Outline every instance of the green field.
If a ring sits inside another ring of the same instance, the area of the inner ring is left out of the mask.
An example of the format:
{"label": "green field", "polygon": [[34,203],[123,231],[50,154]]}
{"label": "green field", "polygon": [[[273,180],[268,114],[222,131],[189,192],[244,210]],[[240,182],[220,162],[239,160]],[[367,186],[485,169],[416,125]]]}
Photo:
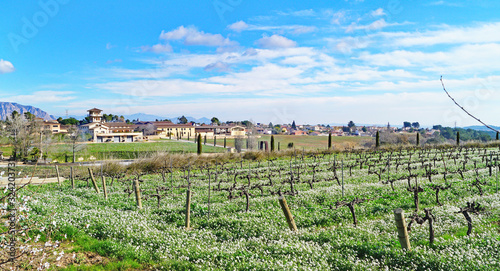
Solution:
{"label": "green field", "polygon": [[[443,150],[435,149],[383,152],[346,153],[338,155],[316,155],[312,153],[273,160],[246,161],[198,167],[189,162],[162,177],[160,173],[143,172],[140,185],[143,209],[138,209],[131,184],[136,175],[122,177],[107,186],[108,200],[104,199],[99,169],[95,169],[100,194],[84,178],[77,179],[75,190],[67,180],[61,187],[54,184],[26,188],[19,192],[20,199],[27,197],[19,214],[31,218],[20,223],[30,228],[26,236],[41,236],[42,243],[29,241],[27,248],[40,246],[47,241],[73,242],[85,250],[119,261],[126,261],[137,267],[130,269],[202,270],[499,270],[500,228],[500,194],[498,190],[498,149],[462,148],[451,148]],[[413,213],[423,218],[425,208],[429,208],[433,216],[434,241],[430,244],[428,220],[421,225],[414,221],[409,235],[412,250],[403,251],[398,240],[393,210],[403,208],[409,224]],[[286,198],[298,230],[291,232],[277,198],[281,192]],[[468,211],[473,225],[471,235],[467,235],[468,223],[460,210],[467,207],[468,203],[480,203],[481,209]],[[192,192],[189,229],[185,229],[186,195],[189,185]],[[413,192],[407,191],[411,187],[421,187],[417,211]],[[351,202],[357,219],[356,226],[349,208]],[[440,190],[437,202],[435,190],[437,186],[450,188]],[[0,260],[6,255],[0,252]],[[38,262],[31,266],[36,270]],[[156,196],[160,196],[159,207]],[[50,266],[58,263],[54,259]],[[20,241],[27,237],[19,236]]]}
{"label": "green field", "polygon": [[[158,153],[196,153],[197,149],[196,144],[173,140],[161,140],[161,141],[126,143],[82,143],[78,145],[79,151],[76,152],[76,159],[81,158],[85,161],[90,161],[92,157],[98,160],[117,159],[136,159],[149,157]],[[71,162],[72,158],[72,146],[69,144],[55,144],[50,146],[49,147],[49,154],[48,158],[62,162]],[[203,153],[223,153],[227,151],[223,148],[207,145],[203,147]],[[12,152],[12,147],[2,147],[0,150],[4,151],[4,156],[10,156]]]}
{"label": "green field", "polygon": [[[274,135],[275,141],[275,149],[278,150],[278,143],[280,146],[280,150],[286,150],[289,143],[294,143],[294,148],[301,150],[303,149],[310,150],[326,149],[328,146],[328,136],[305,136],[283,135]],[[351,148],[355,146],[361,146],[368,142],[374,142],[374,138],[368,137],[340,136],[333,136],[332,141],[333,147],[341,150],[347,148]],[[270,142],[271,135],[260,135],[255,141],[268,141],[270,145]],[[234,138],[226,138],[226,147],[234,147]],[[220,146],[224,146],[224,137],[217,136],[216,139],[216,144]],[[207,138],[207,145],[213,146],[214,143],[214,139]],[[195,141],[192,138],[191,141]]]}

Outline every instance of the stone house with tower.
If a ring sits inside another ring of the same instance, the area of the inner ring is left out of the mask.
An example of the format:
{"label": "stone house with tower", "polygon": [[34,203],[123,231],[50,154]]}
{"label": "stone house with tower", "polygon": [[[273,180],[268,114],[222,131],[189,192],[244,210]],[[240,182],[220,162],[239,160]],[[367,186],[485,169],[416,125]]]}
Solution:
{"label": "stone house with tower", "polygon": [[107,122],[103,119],[102,110],[94,108],[87,110],[90,122],[79,127],[82,132],[86,133],[91,135],[91,141],[96,143],[105,142],[135,142],[143,140],[143,133],[134,130],[138,127],[132,124],[128,124],[124,122]]}

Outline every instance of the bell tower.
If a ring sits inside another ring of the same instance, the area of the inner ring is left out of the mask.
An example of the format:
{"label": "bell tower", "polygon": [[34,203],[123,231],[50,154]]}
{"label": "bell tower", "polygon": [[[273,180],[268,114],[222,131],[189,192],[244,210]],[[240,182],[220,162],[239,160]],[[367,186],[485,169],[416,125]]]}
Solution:
{"label": "bell tower", "polygon": [[102,122],[102,110],[95,108],[87,110],[89,113],[89,117],[91,122]]}

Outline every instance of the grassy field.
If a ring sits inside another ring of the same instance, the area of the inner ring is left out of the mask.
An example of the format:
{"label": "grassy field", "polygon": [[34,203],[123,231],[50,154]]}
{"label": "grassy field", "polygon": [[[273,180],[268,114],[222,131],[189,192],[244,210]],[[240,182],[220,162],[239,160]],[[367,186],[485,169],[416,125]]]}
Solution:
{"label": "grassy field", "polygon": [[[185,153],[195,153],[197,150],[197,145],[181,141],[165,139],[155,141],[147,142],[123,143],[81,143],[78,148],[82,150],[77,151],[77,159],[80,157],[87,161],[92,157],[99,160],[108,159],[133,159],[146,157],[156,152]],[[275,135],[275,149],[278,150],[278,145],[281,150],[286,150],[289,143],[294,143],[294,147],[299,150],[314,150],[327,148],[328,144],[328,137],[320,136],[303,136]],[[367,143],[375,141],[374,139],[366,137],[332,137],[333,148],[341,150],[358,146],[362,146]],[[70,162],[72,155],[72,148],[70,144],[54,144],[49,147],[49,158],[61,162]],[[224,137],[216,137],[216,145],[219,147],[214,147],[214,139],[207,139],[207,143],[203,145],[203,153],[219,153],[227,151],[220,147],[224,145]],[[9,146],[1,146],[0,151],[4,151],[4,156],[11,156],[13,147]],[[270,144],[270,135],[264,135],[256,139],[256,141],[268,141]],[[226,138],[226,146],[234,148],[234,139]],[[189,141],[194,143],[194,138]]]}
{"label": "grassy field", "polygon": [[[135,159],[148,157],[157,153],[167,152],[172,153],[196,153],[198,145],[191,143],[173,140],[162,140],[161,141],[126,143],[84,143],[77,145],[80,150],[76,152],[77,161],[80,157],[89,162],[91,156],[98,160],[115,159]],[[72,146],[69,144],[55,144],[49,147],[49,158],[50,158],[59,162],[71,162],[72,156]],[[203,153],[223,153],[227,151],[223,148],[207,145],[203,147]],[[10,156],[12,151],[12,147],[2,147],[0,150],[4,151],[4,156]]]}
{"label": "grassy field", "polygon": [[[499,156],[497,149],[451,150],[428,150],[330,155],[300,155],[296,157],[285,157],[272,161],[245,161],[216,166],[176,169],[170,174],[148,174],[141,177],[142,209],[138,209],[131,184],[136,175],[122,177],[107,186],[108,200],[104,198],[101,179],[95,169],[100,194],[83,179],[77,179],[74,190],[68,181],[61,186],[54,184],[26,188],[19,192],[20,207],[19,214],[30,219],[18,222],[30,228],[26,235],[17,237],[33,254],[42,255],[38,248],[47,242],[74,242],[83,249],[117,261],[126,261],[131,264],[130,270],[162,269],[167,270],[499,270],[500,231],[500,194],[498,190],[498,164],[494,164],[490,175],[488,158]],[[428,220],[421,225],[413,221],[409,237],[412,247],[410,251],[402,250],[398,240],[393,211],[402,207],[410,224],[412,214],[425,217],[424,209],[429,208],[433,215],[434,241],[430,244]],[[284,193],[298,229],[295,233],[290,231],[278,200],[279,193]],[[468,223],[460,211],[472,202],[479,203],[483,209],[469,212],[473,225],[471,235],[467,234]],[[189,186],[192,193],[189,230],[185,228],[186,195]],[[408,191],[409,185],[422,187],[419,196],[419,211],[415,211],[414,193]],[[434,188],[438,186],[450,188],[441,190],[438,204]],[[348,203],[352,203],[357,218],[355,226]],[[77,270],[78,263],[68,262],[65,266]],[[26,241],[27,237],[34,239],[39,235],[40,242]],[[35,269],[47,260],[30,264]],[[50,266],[58,265],[58,259],[51,258]],[[0,252],[0,260],[6,255]]]}

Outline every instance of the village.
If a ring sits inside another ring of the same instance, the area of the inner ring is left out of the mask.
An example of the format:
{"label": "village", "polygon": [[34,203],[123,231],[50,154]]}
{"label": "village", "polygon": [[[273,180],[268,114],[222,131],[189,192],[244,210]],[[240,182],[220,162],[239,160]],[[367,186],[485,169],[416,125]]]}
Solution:
{"label": "village", "polygon": [[127,122],[122,119],[106,120],[101,109],[94,108],[88,110],[88,123],[77,125],[65,125],[56,120],[39,120],[43,129],[54,134],[65,134],[78,132],[85,135],[89,142],[100,143],[111,142],[115,143],[126,142],[136,142],[154,140],[164,138],[173,139],[192,139],[200,135],[205,138],[223,137],[232,138],[250,135],[276,135],[311,136],[345,136],[374,137],[378,131],[387,131],[397,133],[411,133],[418,131],[430,136],[440,131],[436,129],[420,129],[418,122],[411,123],[405,122],[402,128],[391,126],[364,126],[358,127],[351,121],[347,126],[311,125],[295,124],[294,120],[292,124],[281,124],[275,125],[258,123],[254,124],[248,121],[221,123],[214,117],[216,121],[209,124],[202,124],[193,122],[181,123],[174,123],[170,121],[141,121]]}

